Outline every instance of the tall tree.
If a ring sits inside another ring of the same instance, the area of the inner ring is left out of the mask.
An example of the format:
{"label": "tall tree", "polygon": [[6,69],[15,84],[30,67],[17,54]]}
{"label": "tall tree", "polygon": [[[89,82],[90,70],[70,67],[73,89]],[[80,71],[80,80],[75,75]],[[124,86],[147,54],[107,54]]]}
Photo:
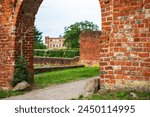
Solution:
{"label": "tall tree", "polygon": [[42,38],[42,32],[40,32],[35,26],[34,29],[34,49],[46,49],[46,47],[43,43]]}
{"label": "tall tree", "polygon": [[86,21],[82,21],[80,22],[76,22],[76,23],[69,26],[70,27],[65,27],[64,36],[65,40],[64,45],[69,48],[79,48],[79,36],[82,31],[95,31],[99,30],[98,26],[92,22]]}

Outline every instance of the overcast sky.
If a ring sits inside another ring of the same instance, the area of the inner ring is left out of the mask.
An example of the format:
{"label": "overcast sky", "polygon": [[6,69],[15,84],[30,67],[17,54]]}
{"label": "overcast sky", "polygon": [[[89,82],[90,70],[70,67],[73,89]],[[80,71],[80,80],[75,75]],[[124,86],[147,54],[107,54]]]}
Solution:
{"label": "overcast sky", "polygon": [[101,30],[101,18],[99,2],[98,0],[43,0],[43,2],[39,9],[39,10],[36,16],[35,24],[40,31],[43,32],[43,37],[47,36],[54,37],[58,37],[59,35],[63,35],[65,26],[70,26],[70,25],[75,23],[76,22],[84,21],[87,20],[93,22],[99,26]]}

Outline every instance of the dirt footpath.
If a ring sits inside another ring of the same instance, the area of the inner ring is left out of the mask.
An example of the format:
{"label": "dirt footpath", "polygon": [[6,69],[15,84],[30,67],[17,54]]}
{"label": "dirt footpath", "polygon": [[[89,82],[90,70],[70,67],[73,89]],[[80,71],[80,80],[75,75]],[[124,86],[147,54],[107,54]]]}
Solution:
{"label": "dirt footpath", "polygon": [[[7,100],[65,100],[74,98],[78,98],[79,96],[83,94],[85,85],[90,79],[91,81],[91,78],[83,80],[82,80],[69,83],[63,84],[52,86],[42,89],[34,90],[28,93],[21,95],[8,98],[4,98]],[[95,77],[93,77],[93,79],[95,78],[99,78],[99,76]]]}

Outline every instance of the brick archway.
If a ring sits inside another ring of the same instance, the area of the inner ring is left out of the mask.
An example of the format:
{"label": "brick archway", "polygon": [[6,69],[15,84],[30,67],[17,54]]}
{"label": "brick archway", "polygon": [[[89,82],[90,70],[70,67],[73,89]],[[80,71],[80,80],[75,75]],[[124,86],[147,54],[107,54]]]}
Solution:
{"label": "brick archway", "polygon": [[[123,88],[133,86],[139,87],[139,85],[145,88],[149,88],[150,74],[150,14],[150,1],[148,0],[99,0],[101,5],[102,19],[102,34],[100,38],[100,60],[101,84],[106,88],[112,88],[119,87]],[[28,67],[31,72],[33,77],[33,35],[34,37],[33,29],[35,17],[39,7],[43,0],[1,0],[0,3],[0,87],[4,89],[11,89],[11,82],[13,78],[15,61],[17,57],[22,49],[25,56],[28,61]]]}
{"label": "brick archway", "polygon": [[28,62],[28,68],[30,71],[32,75],[32,79],[33,77],[34,70],[33,65],[33,42],[34,32],[33,28],[34,24],[35,16],[37,12],[39,7],[43,0],[1,0],[0,3],[0,50],[0,88],[7,89],[11,89],[11,83],[13,78],[14,72],[14,68],[15,62],[17,58],[21,51],[23,51],[23,53]]}

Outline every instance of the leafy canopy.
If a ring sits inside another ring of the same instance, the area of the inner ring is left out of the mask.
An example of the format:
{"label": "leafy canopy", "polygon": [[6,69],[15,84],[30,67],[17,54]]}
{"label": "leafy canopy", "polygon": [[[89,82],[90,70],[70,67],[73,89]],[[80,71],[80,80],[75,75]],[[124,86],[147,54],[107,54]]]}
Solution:
{"label": "leafy canopy", "polygon": [[74,49],[75,48],[79,48],[79,36],[82,31],[98,31],[99,29],[97,25],[92,22],[86,21],[82,21],[80,22],[76,22],[76,23],[69,26],[70,27],[65,27],[64,36],[65,40],[64,44],[66,47]]}
{"label": "leafy canopy", "polygon": [[35,26],[34,29],[34,49],[46,49],[46,46],[43,44],[42,39],[42,32],[40,32]]}

